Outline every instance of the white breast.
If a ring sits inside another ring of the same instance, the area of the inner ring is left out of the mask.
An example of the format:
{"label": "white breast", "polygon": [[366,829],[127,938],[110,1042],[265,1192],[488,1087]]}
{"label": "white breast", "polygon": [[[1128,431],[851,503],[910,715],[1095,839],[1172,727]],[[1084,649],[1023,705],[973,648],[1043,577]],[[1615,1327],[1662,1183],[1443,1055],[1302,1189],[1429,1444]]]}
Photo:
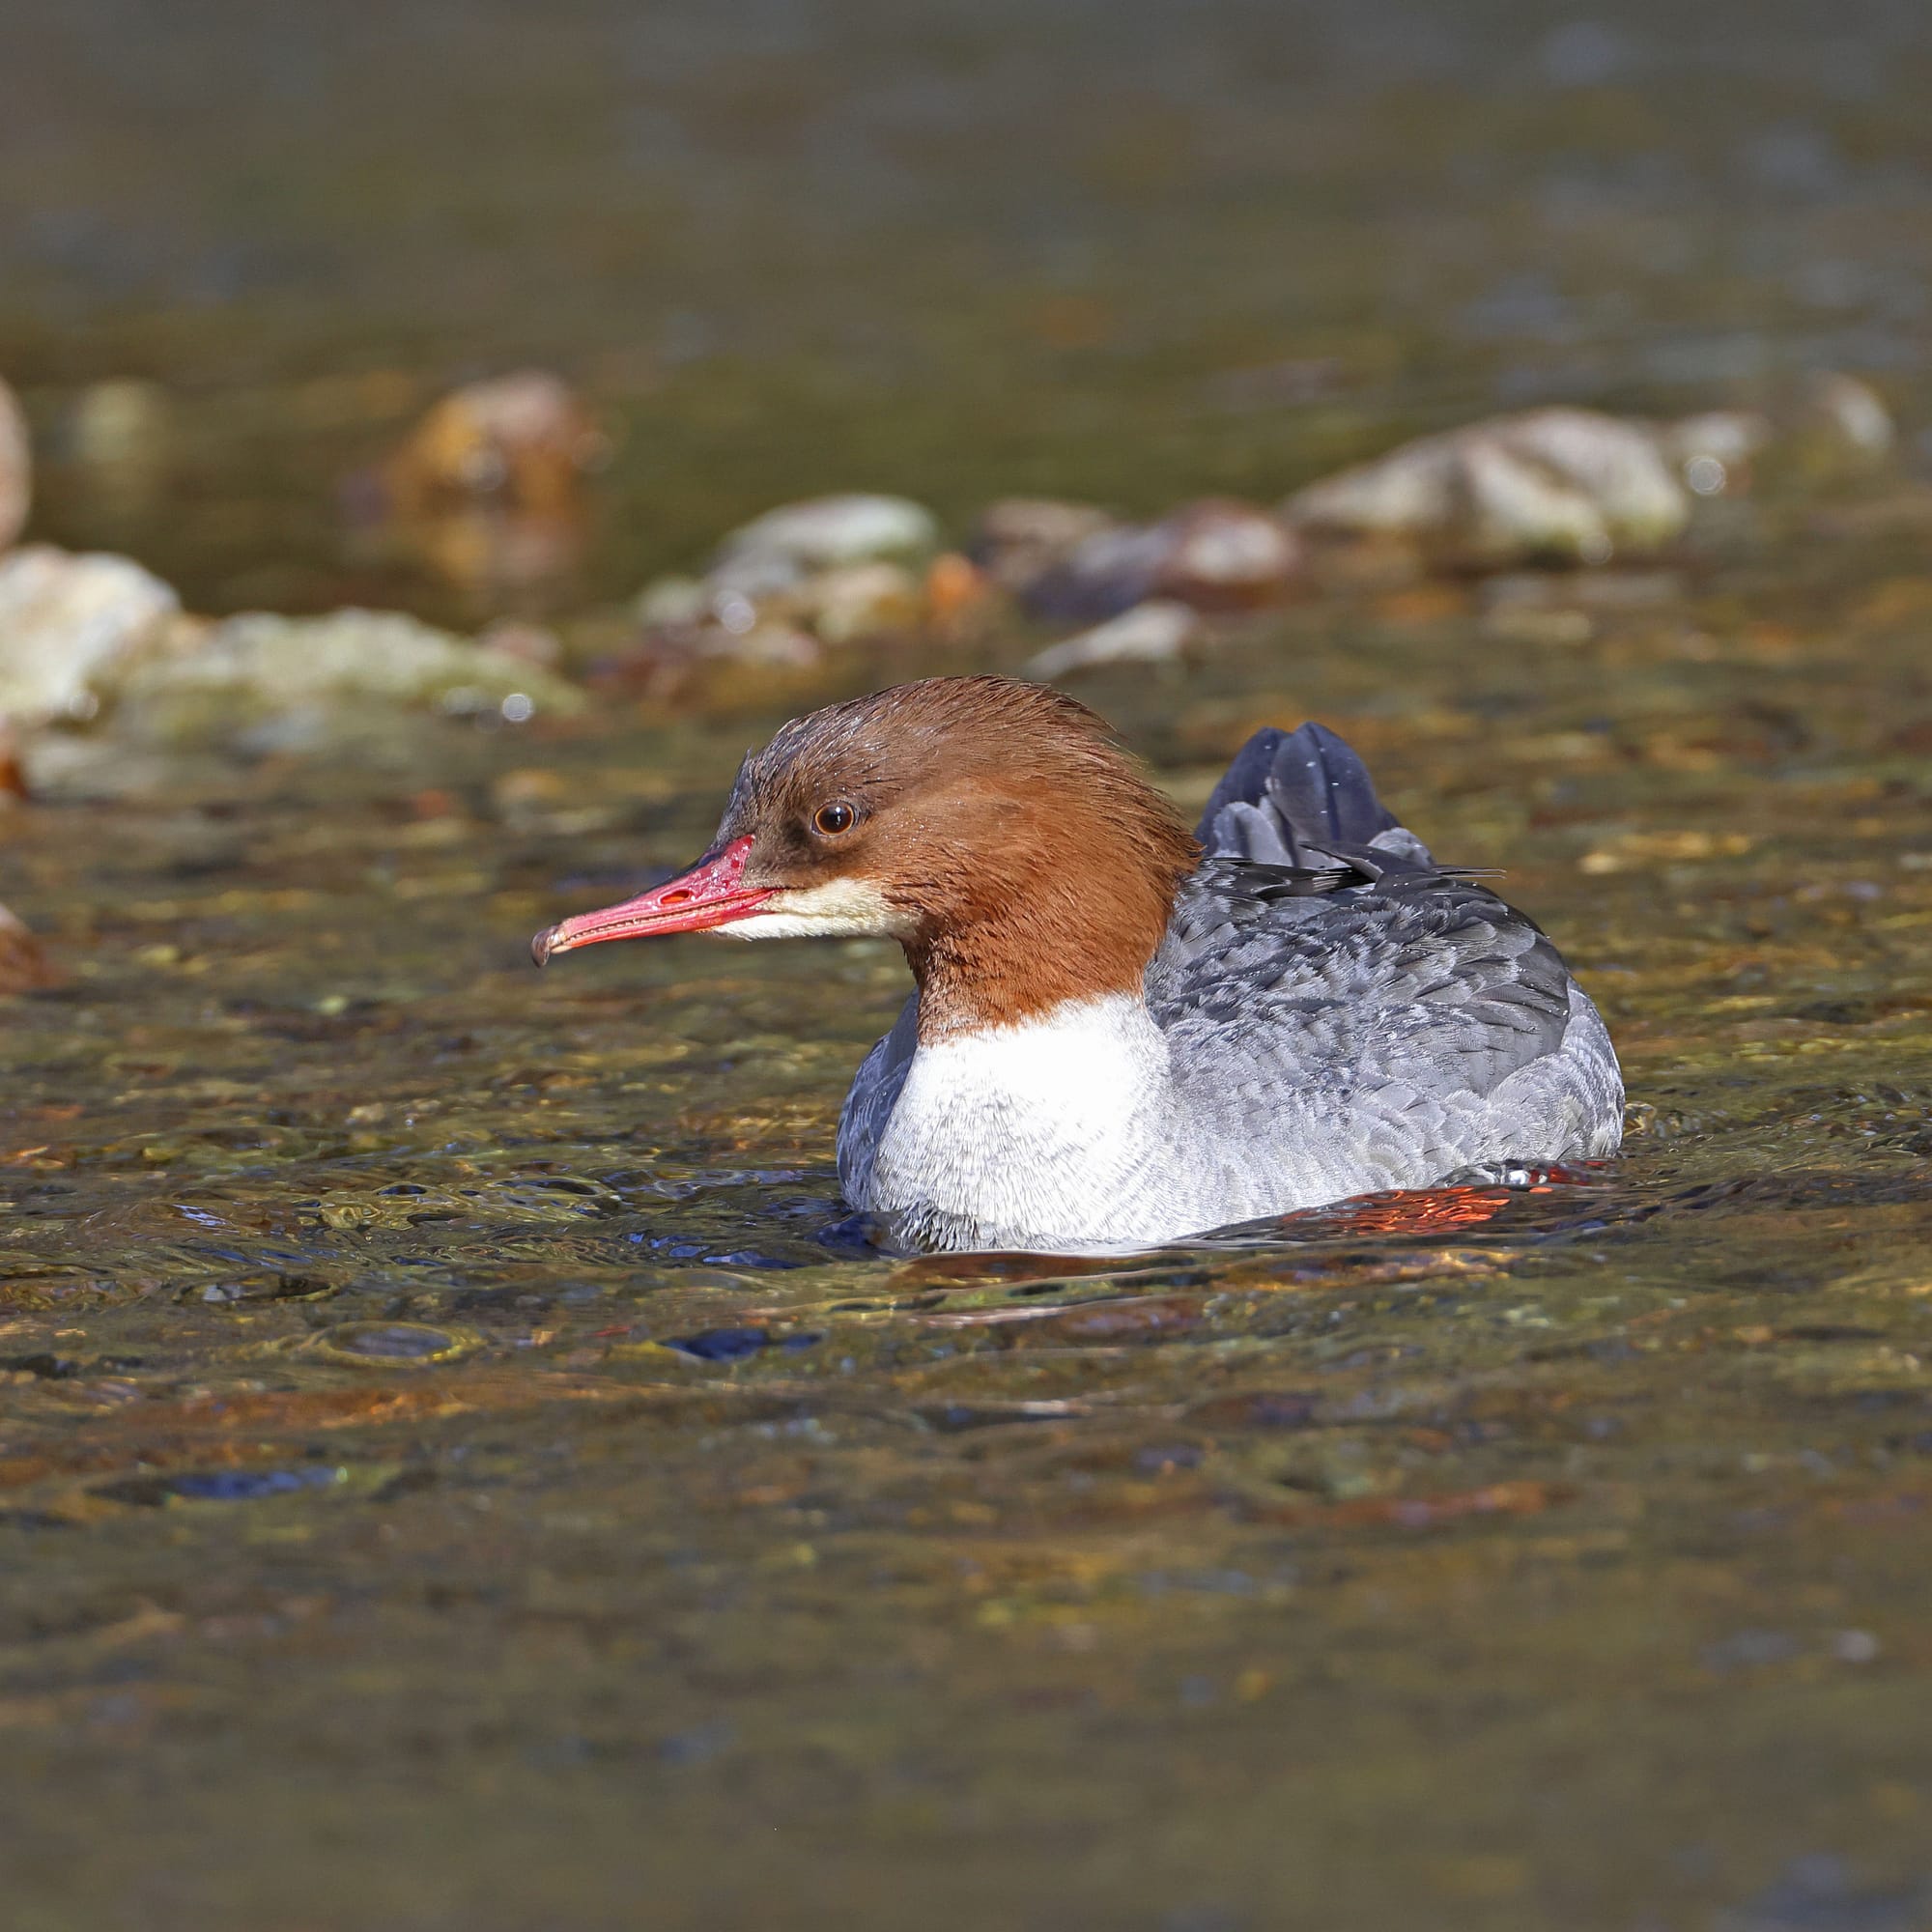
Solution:
{"label": "white breast", "polygon": [[888,1215],[915,1213],[937,1231],[951,1223],[972,1223],[980,1232],[979,1245],[1091,1247],[1097,1229],[1109,1243],[1161,1238],[1174,1225],[1162,1157],[1175,1151],[1166,1041],[1138,999],[1116,995],[1063,1004],[1038,1020],[961,1034],[918,1049],[877,1143],[864,1207]]}

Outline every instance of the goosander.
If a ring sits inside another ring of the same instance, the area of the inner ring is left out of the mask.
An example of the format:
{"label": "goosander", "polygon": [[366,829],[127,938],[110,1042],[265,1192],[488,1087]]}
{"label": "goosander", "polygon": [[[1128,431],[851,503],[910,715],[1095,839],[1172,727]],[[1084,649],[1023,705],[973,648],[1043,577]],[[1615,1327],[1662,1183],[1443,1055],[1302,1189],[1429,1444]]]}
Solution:
{"label": "goosander", "polygon": [[1605,1024],[1544,932],[1465,871],[1443,866],[1378,801],[1360,758],[1321,724],[1260,731],[1238,752],[1193,835],[1096,715],[1056,690],[986,675],[915,681],[794,720],[743,762],[712,848],[688,871],[620,905],[564,920],[533,940],[536,962],[608,940],[711,930],[738,937],[891,937],[902,944],[917,988],[858,1071],[839,1121],[837,1160],[847,1202],[923,1249],[1106,1252],[1141,1248],[1379,1190],[1426,1187],[1466,1170],[1605,1157],[1622,1137],[1623,1084]]}

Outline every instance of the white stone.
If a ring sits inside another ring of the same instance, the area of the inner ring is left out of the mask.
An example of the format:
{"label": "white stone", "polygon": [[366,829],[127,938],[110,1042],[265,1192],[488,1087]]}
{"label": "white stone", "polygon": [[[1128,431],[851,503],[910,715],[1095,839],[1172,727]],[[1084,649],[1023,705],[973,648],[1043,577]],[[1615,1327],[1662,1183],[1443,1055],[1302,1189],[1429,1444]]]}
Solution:
{"label": "white stone", "polygon": [[1549,408],[1483,422],[1403,445],[1386,456],[1309,486],[1289,500],[1285,512],[1301,528],[1319,534],[1393,538],[1412,543],[1434,561],[1457,567],[1494,568],[1542,558],[1597,564],[1621,555],[1652,552],[1678,536],[1688,521],[1690,501],[1651,428],[1584,409]]}
{"label": "white stone", "polygon": [[107,686],[132,663],[153,650],[181,608],[173,588],[129,559],[106,554],[71,554],[47,545],[32,545],[0,557],[0,714],[21,724],[92,718]]}
{"label": "white stone", "polygon": [[1106,622],[1037,653],[1023,668],[1023,675],[1047,681],[1080,669],[1116,663],[1167,661],[1177,658],[1195,634],[1200,620],[1187,605],[1156,599],[1138,606]]}
{"label": "white stone", "polygon": [[[776,577],[785,565],[800,574],[874,559],[901,559],[922,557],[938,546],[938,523],[928,510],[907,498],[852,492],[804,500],[776,508],[735,530],[721,544],[714,579],[732,573],[750,575],[754,564],[767,563]],[[775,581],[769,588],[785,587]]]}

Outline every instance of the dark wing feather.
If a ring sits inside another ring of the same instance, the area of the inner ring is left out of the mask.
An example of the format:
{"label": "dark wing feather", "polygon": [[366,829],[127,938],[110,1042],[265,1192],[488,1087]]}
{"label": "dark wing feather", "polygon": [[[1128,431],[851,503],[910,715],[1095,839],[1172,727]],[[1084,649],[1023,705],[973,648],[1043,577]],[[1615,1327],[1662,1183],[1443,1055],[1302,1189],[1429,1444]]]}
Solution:
{"label": "dark wing feather", "polygon": [[1379,801],[1363,761],[1344,740],[1319,724],[1307,723],[1292,733],[1271,726],[1255,733],[1237,753],[1208,801],[1196,835],[1208,854],[1293,867],[1308,867],[1312,859],[1371,846],[1381,835],[1400,831],[1397,820]]}

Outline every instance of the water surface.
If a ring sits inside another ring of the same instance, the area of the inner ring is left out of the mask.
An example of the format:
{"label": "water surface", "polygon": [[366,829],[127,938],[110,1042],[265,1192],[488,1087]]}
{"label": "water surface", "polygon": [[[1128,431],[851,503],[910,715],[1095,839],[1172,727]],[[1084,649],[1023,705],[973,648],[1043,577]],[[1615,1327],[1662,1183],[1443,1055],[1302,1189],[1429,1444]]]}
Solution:
{"label": "water surface", "polygon": [[[1447,860],[1488,867],[1561,944],[1611,1022],[1634,1103],[1626,1157],[1594,1178],[1463,1200],[1420,1227],[1379,1210],[1312,1217],[1259,1244],[1098,1262],[887,1256],[840,1226],[831,1137],[846,1081],[906,984],[890,948],[668,941],[529,969],[526,936],[702,850],[739,753],[791,708],[919,669],[1015,665],[1036,640],[1006,631],[949,655],[854,657],[811,689],[518,728],[385,721],[315,755],[71,757],[43,802],[0,818],[0,880],[71,977],[0,1015],[0,1793],[14,1925],[273,1928],[902,1926],[1904,1932],[1932,1922],[1932,831],[1931,517],[1911,444],[1889,478],[1708,509],[1681,556],[1508,606],[1460,584],[1369,591],[1255,620],[1185,672],[1123,671],[1081,685],[1190,807],[1255,725],[1319,716],[1360,746],[1394,806]],[[401,29],[282,42],[211,6],[163,60],[129,9],[14,10],[86,114],[27,113],[42,172],[10,179],[4,337],[43,429],[103,375],[155,375],[184,399],[171,497],[112,496],[55,454],[43,531],[137,546],[208,608],[380,592],[450,615],[464,600],[412,567],[357,561],[331,482],[465,361],[559,357],[630,425],[586,576],[554,608],[582,612],[793,488],[891,483],[959,514],[1000,488],[1079,488],[1153,508],[1208,486],[1270,494],[1393,429],[1539,394],[1679,407],[1768,367],[1829,358],[1877,377],[1909,428],[1925,422],[1923,45],[1910,10],[1737,9],[1578,22],[1545,9],[1298,9],[1293,46],[1229,12],[1054,16],[1080,89],[1003,14],[764,11],[760,60],[710,46],[711,17],[577,7],[539,36],[484,10],[412,10],[426,54],[331,119]],[[200,50],[245,102],[246,171],[179,127]],[[476,94],[524,106],[497,148],[456,144]],[[656,253],[632,246],[637,196],[667,194]],[[162,152],[201,199],[111,158]]]}

